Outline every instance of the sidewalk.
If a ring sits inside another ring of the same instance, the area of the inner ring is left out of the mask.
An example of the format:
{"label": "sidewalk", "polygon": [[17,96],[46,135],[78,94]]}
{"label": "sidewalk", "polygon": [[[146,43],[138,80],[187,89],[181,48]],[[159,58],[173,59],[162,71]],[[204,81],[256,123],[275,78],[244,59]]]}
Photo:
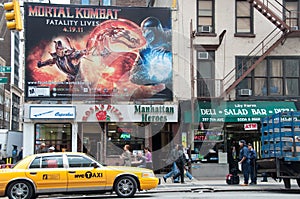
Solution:
{"label": "sidewalk", "polygon": [[[163,180],[162,175],[158,174],[159,175],[155,175],[160,178],[161,184],[157,188],[149,191],[156,192],[173,192],[178,191],[176,192],[187,191],[185,192],[194,191],[218,192],[225,191],[268,191],[285,190],[283,181],[279,182],[269,177],[267,182],[261,182],[262,178],[258,178],[257,185],[242,186],[238,185],[227,185],[225,177],[223,178],[197,179],[193,179],[192,181],[185,177],[185,184],[177,183],[173,183],[171,178],[167,179],[166,184]],[[289,191],[295,190],[296,191],[300,191],[300,189],[297,184],[295,180],[291,180],[291,188]],[[240,176],[240,184],[244,181]]]}

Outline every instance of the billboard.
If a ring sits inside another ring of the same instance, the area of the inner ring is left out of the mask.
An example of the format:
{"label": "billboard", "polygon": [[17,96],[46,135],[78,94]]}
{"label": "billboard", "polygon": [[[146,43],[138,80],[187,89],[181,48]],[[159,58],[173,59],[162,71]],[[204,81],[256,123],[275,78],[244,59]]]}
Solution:
{"label": "billboard", "polygon": [[94,101],[110,99],[122,101],[133,101],[157,99],[165,101],[173,101],[172,89],[173,83],[172,79],[173,73],[172,63],[171,12],[169,8],[127,7],[108,7],[73,5],[24,3],[25,20],[24,24],[25,36],[25,97],[27,101],[34,100],[79,100]]}

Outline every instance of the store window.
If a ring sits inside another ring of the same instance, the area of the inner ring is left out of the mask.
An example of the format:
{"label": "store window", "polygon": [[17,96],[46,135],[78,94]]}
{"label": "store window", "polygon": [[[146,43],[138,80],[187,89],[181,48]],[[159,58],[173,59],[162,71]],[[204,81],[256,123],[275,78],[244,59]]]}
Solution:
{"label": "store window", "polygon": [[253,9],[250,3],[246,0],[237,0],[236,3],[236,33],[243,33],[241,34],[253,33]]}
{"label": "store window", "polygon": [[200,161],[204,163],[206,162],[211,163],[218,163],[219,161],[218,157],[219,157],[218,153],[224,152],[224,132],[221,128],[220,130],[216,129],[211,130],[209,129],[195,129],[194,132],[194,148],[191,155],[193,161]]}
{"label": "store window", "polygon": [[133,152],[139,150],[143,150],[145,142],[145,128],[137,123],[109,123],[108,125],[107,138],[107,148],[106,152],[107,156],[112,155],[120,155],[123,151],[123,149],[124,145],[129,144]]}
{"label": "store window", "polygon": [[198,0],[198,6],[197,12],[198,16],[197,23],[198,32],[203,33],[210,33],[214,32],[214,0]]}
{"label": "store window", "polygon": [[47,149],[52,146],[55,147],[55,151],[72,151],[71,147],[72,145],[72,141],[71,137],[72,131],[72,125],[68,123],[39,123],[35,125],[35,143],[36,151],[42,143],[45,143]]}

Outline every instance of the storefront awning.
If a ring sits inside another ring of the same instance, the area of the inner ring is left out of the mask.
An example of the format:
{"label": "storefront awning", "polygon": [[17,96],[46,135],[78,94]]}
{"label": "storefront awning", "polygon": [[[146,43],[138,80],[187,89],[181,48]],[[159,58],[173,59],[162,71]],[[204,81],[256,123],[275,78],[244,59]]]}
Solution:
{"label": "storefront awning", "polygon": [[[243,101],[234,101],[230,102],[223,102],[219,104],[209,103],[211,102],[199,102],[197,110],[196,108],[194,113],[195,122],[254,122],[260,122],[261,118],[266,116],[280,112],[289,111],[295,111],[297,110],[294,102],[282,102],[260,101],[247,102]],[[184,119],[185,123],[191,123],[192,119],[191,118],[191,111],[185,111],[184,114]]]}

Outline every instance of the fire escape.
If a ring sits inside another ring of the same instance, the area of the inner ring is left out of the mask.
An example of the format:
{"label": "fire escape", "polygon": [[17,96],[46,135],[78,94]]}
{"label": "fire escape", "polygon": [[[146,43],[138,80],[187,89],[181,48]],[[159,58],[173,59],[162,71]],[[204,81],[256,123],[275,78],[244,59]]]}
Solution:
{"label": "fire escape", "polygon": [[286,38],[293,37],[300,37],[300,31],[292,29],[288,22],[283,19],[288,18],[292,13],[276,0],[247,0],[250,4],[277,27],[259,43],[243,60],[241,64],[238,68],[234,67],[223,79],[223,88],[226,90],[221,93],[221,98],[225,98],[230,92],[238,86],[240,82],[264,60],[276,47],[284,42]]}

